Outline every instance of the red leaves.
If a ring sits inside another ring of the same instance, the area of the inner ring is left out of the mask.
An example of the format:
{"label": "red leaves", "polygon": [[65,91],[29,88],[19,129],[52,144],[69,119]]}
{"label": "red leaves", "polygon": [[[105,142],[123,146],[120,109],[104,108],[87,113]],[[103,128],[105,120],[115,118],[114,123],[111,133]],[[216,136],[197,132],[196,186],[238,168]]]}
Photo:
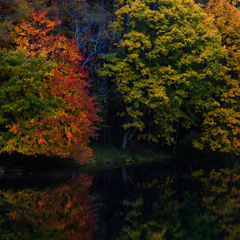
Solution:
{"label": "red leaves", "polygon": [[15,32],[11,34],[11,37],[14,37],[16,43],[19,49],[27,49],[27,56],[33,56],[44,55],[46,60],[50,60],[53,59],[59,62],[67,64],[67,63],[79,67],[83,57],[79,53],[74,40],[70,39],[60,35],[48,35],[55,31],[56,26],[62,22],[59,20],[51,21],[46,18],[46,11],[32,11],[29,17],[28,21],[22,21],[20,25],[15,28]]}
{"label": "red leaves", "polygon": [[38,95],[42,102],[52,97],[58,102],[53,106],[51,111],[47,110],[36,116],[31,116],[29,121],[27,118],[23,121],[18,121],[18,124],[12,126],[10,130],[15,134],[20,133],[21,143],[17,137],[6,144],[10,144],[9,148],[16,150],[24,154],[37,154],[56,155],[62,157],[70,157],[79,161],[86,161],[87,157],[91,156],[91,149],[87,148],[88,138],[94,135],[93,123],[98,120],[94,106],[93,98],[88,97],[88,91],[89,83],[84,79],[88,76],[86,72],[81,69],[81,65],[82,57],[77,48],[75,41],[60,35],[54,35],[53,32],[60,21],[51,21],[46,18],[46,12],[35,12],[33,11],[29,17],[28,21],[22,21],[20,25],[16,27],[16,31],[11,35],[14,37],[19,49],[27,49],[26,57],[31,56],[37,57],[44,56],[47,61],[52,61],[57,63],[57,67],[50,73],[54,76],[50,79],[44,79],[44,87]]}

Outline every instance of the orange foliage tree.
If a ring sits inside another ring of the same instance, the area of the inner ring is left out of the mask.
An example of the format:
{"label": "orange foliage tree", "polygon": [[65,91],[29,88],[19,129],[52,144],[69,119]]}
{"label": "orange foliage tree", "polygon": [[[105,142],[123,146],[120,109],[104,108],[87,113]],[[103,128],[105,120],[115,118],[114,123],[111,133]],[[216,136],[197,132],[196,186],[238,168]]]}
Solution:
{"label": "orange foliage tree", "polygon": [[[34,90],[27,96],[36,97],[47,107],[40,107],[39,112],[24,108],[25,112],[19,111],[11,111],[10,113],[15,121],[8,121],[7,127],[9,131],[1,133],[1,152],[11,152],[15,151],[29,155],[41,154],[72,158],[79,161],[84,161],[92,154],[91,150],[87,145],[89,138],[94,135],[94,130],[93,123],[98,120],[94,106],[93,98],[89,97],[88,92],[89,83],[85,80],[88,76],[86,72],[82,70],[81,65],[83,59],[77,48],[75,41],[55,33],[55,28],[61,21],[51,21],[47,19],[46,12],[35,12],[33,11],[27,20],[22,21],[20,25],[15,28],[15,32],[10,35],[15,39],[17,47],[17,51],[24,51],[24,59],[35,59],[39,65],[38,61],[43,60],[42,65],[42,72],[45,71],[44,65],[52,63],[52,70],[43,76],[41,72],[41,68],[37,70],[38,78],[28,82]],[[7,66],[5,71],[9,73],[10,69],[14,69],[14,78],[9,77],[7,81],[1,84],[3,89],[5,85],[12,81],[16,85],[22,85],[26,76],[17,77],[22,72],[12,66]],[[26,93],[19,91],[10,100],[8,95],[2,90],[3,94],[1,98],[5,105],[16,102],[16,97],[26,102]],[[28,78],[37,73],[34,69],[33,72],[28,73]],[[5,53],[5,61],[7,61],[9,53]],[[26,69],[26,64],[23,64],[21,68]],[[1,113],[3,119],[6,114]],[[5,109],[2,103],[2,109]]]}
{"label": "orange foliage tree", "polygon": [[227,53],[226,57],[221,61],[227,71],[224,77],[224,84],[220,84],[221,90],[221,94],[215,103],[214,109],[205,113],[205,119],[203,123],[203,130],[202,142],[210,142],[210,145],[213,150],[218,149],[223,152],[232,152],[239,154],[240,150],[239,146],[240,146],[240,94],[239,82],[240,78],[240,10],[235,7],[229,0],[210,0],[206,8],[207,14],[211,17],[221,36],[221,45],[226,47]]}

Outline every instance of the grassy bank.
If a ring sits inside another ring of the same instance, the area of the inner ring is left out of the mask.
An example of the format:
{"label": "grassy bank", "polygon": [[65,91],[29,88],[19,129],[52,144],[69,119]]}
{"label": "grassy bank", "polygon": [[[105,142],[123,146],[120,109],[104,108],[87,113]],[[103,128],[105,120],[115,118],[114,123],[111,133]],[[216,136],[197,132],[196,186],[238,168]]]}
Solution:
{"label": "grassy bank", "polygon": [[151,161],[155,160],[160,161],[169,161],[171,155],[169,151],[165,151],[165,152],[158,146],[154,144],[139,142],[137,141],[133,143],[132,147],[129,147],[125,149],[123,149],[119,146],[115,145],[105,146],[92,142],[90,145],[93,151],[94,156],[93,159],[92,163],[95,164],[123,164],[129,160],[131,160],[136,163],[136,162]]}
{"label": "grassy bank", "polygon": [[[217,167],[224,167],[229,165],[228,163],[234,163],[235,160],[228,158],[228,162],[224,156],[206,149],[203,151],[192,148],[191,145],[179,147],[174,155],[173,152],[173,147],[163,146],[156,144],[147,142],[135,141],[132,142],[132,147],[128,146],[124,150],[118,145],[111,144],[106,146],[93,141],[88,145],[93,151],[93,157],[87,165],[90,167],[99,168],[102,167],[112,169],[127,164],[127,165],[131,164],[155,161],[165,165],[173,166],[173,160],[175,161],[177,170],[180,172],[192,171],[204,168],[211,169]],[[17,153],[12,155],[2,154],[0,160],[0,167],[6,172],[17,171],[25,172],[46,169],[79,168],[87,164],[75,162],[71,159],[62,159],[55,157],[37,156],[39,157],[28,157]]]}
{"label": "grassy bank", "polygon": [[[133,142],[132,147],[128,147],[127,149],[123,149],[119,146],[115,145],[110,145],[104,146],[95,142],[91,142],[89,146],[93,151],[93,156],[90,160],[88,164],[92,166],[107,165],[118,165],[132,163],[136,163],[148,161],[156,161],[169,162],[170,158],[170,154],[166,153],[157,146],[149,143],[144,143],[136,141],[137,142]],[[61,159],[57,157],[47,157],[42,155],[36,157],[30,156],[28,157],[19,153],[15,153],[10,155],[6,154],[2,154],[0,160],[0,167],[7,171],[11,171],[17,169],[21,169],[21,171],[32,171],[42,169],[61,168],[65,167],[70,168],[78,168],[86,164],[75,162],[71,159]]]}

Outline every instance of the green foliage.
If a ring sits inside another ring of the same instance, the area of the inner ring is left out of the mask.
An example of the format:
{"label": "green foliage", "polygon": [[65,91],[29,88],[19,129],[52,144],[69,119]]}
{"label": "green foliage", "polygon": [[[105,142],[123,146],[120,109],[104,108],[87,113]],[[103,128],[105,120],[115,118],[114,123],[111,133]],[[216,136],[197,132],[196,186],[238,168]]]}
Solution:
{"label": "green foliage", "polygon": [[239,155],[239,150],[240,142],[239,138],[240,128],[240,118],[239,109],[240,111],[239,100],[240,94],[239,90],[240,68],[240,26],[240,10],[231,4],[229,0],[210,0],[206,8],[207,14],[211,17],[221,36],[221,44],[226,47],[227,54],[222,63],[227,71],[223,79],[225,81],[221,85],[221,90],[218,98],[215,103],[215,107],[209,111],[205,112],[204,114],[202,142],[210,142],[210,145],[213,150],[218,149],[223,152],[233,152]]}
{"label": "green foliage", "polygon": [[[185,130],[195,127],[199,127],[204,119],[204,113],[212,110],[216,104],[216,98],[220,96],[222,90],[221,85],[225,83],[222,77],[226,71],[218,61],[226,55],[226,49],[221,46],[221,38],[212,22],[203,9],[191,0],[184,1],[166,0],[150,1],[144,1],[134,0],[123,6],[121,1],[120,8],[116,11],[117,19],[113,26],[121,33],[121,40],[118,45],[118,51],[113,55],[109,55],[105,57],[108,62],[101,74],[107,74],[114,79],[120,94],[126,105],[126,112],[133,120],[126,123],[124,128],[137,127],[141,132],[147,125],[145,118],[153,113],[156,128],[155,137],[151,136],[155,141],[160,138],[169,144],[174,142],[173,134],[176,130],[173,124],[178,123],[179,128]],[[124,31],[125,15],[130,19]],[[201,148],[199,143],[194,146]]]}
{"label": "green foliage", "polygon": [[18,46],[16,52],[1,53],[3,82],[1,88],[2,97],[1,108],[2,114],[0,120],[9,130],[1,133],[1,145],[0,152],[6,152],[11,153],[15,151],[28,155],[32,155],[41,154],[51,156],[69,157],[79,161],[86,161],[91,155],[91,149],[86,146],[90,137],[94,135],[93,122],[97,120],[93,99],[88,96],[88,91],[89,83],[85,80],[87,73],[82,70],[81,65],[82,57],[76,46],[76,42],[60,35],[49,35],[49,32],[53,31],[60,21],[50,21],[46,16],[46,12],[34,12],[33,10],[27,20],[23,21],[17,26],[12,34]]}
{"label": "green foliage", "polygon": [[[16,50],[18,51],[0,52],[0,65],[1,77],[0,100],[1,104],[0,113],[0,123],[3,124],[6,129],[10,129],[18,122],[24,121],[26,124],[30,124],[34,117],[39,117],[43,111],[44,112],[49,115],[53,115],[53,109],[57,107],[60,102],[52,96],[48,96],[44,99],[40,97],[45,93],[44,84],[54,75],[50,71],[57,66],[54,62],[48,61],[43,57],[36,58],[34,57],[25,58],[26,50]],[[21,134],[14,131],[6,131],[1,133],[1,137],[0,141],[1,145],[1,151],[5,151],[10,153],[15,150],[5,143],[16,137],[19,142],[21,142]]]}

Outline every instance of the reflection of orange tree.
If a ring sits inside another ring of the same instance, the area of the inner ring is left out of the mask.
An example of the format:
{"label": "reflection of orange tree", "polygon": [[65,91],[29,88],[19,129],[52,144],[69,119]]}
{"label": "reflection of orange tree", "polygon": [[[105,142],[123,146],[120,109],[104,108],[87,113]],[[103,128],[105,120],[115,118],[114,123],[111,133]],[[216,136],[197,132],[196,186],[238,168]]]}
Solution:
{"label": "reflection of orange tree", "polygon": [[91,186],[92,178],[87,175],[81,175],[68,183],[54,189],[49,189],[42,191],[34,191],[30,189],[25,190],[14,193],[12,191],[4,192],[0,192],[1,196],[0,203],[5,216],[0,221],[0,232],[2,232],[0,239],[66,239],[92,239],[93,235],[94,227],[97,216],[93,208],[92,204],[94,197],[89,196],[88,189]]}

